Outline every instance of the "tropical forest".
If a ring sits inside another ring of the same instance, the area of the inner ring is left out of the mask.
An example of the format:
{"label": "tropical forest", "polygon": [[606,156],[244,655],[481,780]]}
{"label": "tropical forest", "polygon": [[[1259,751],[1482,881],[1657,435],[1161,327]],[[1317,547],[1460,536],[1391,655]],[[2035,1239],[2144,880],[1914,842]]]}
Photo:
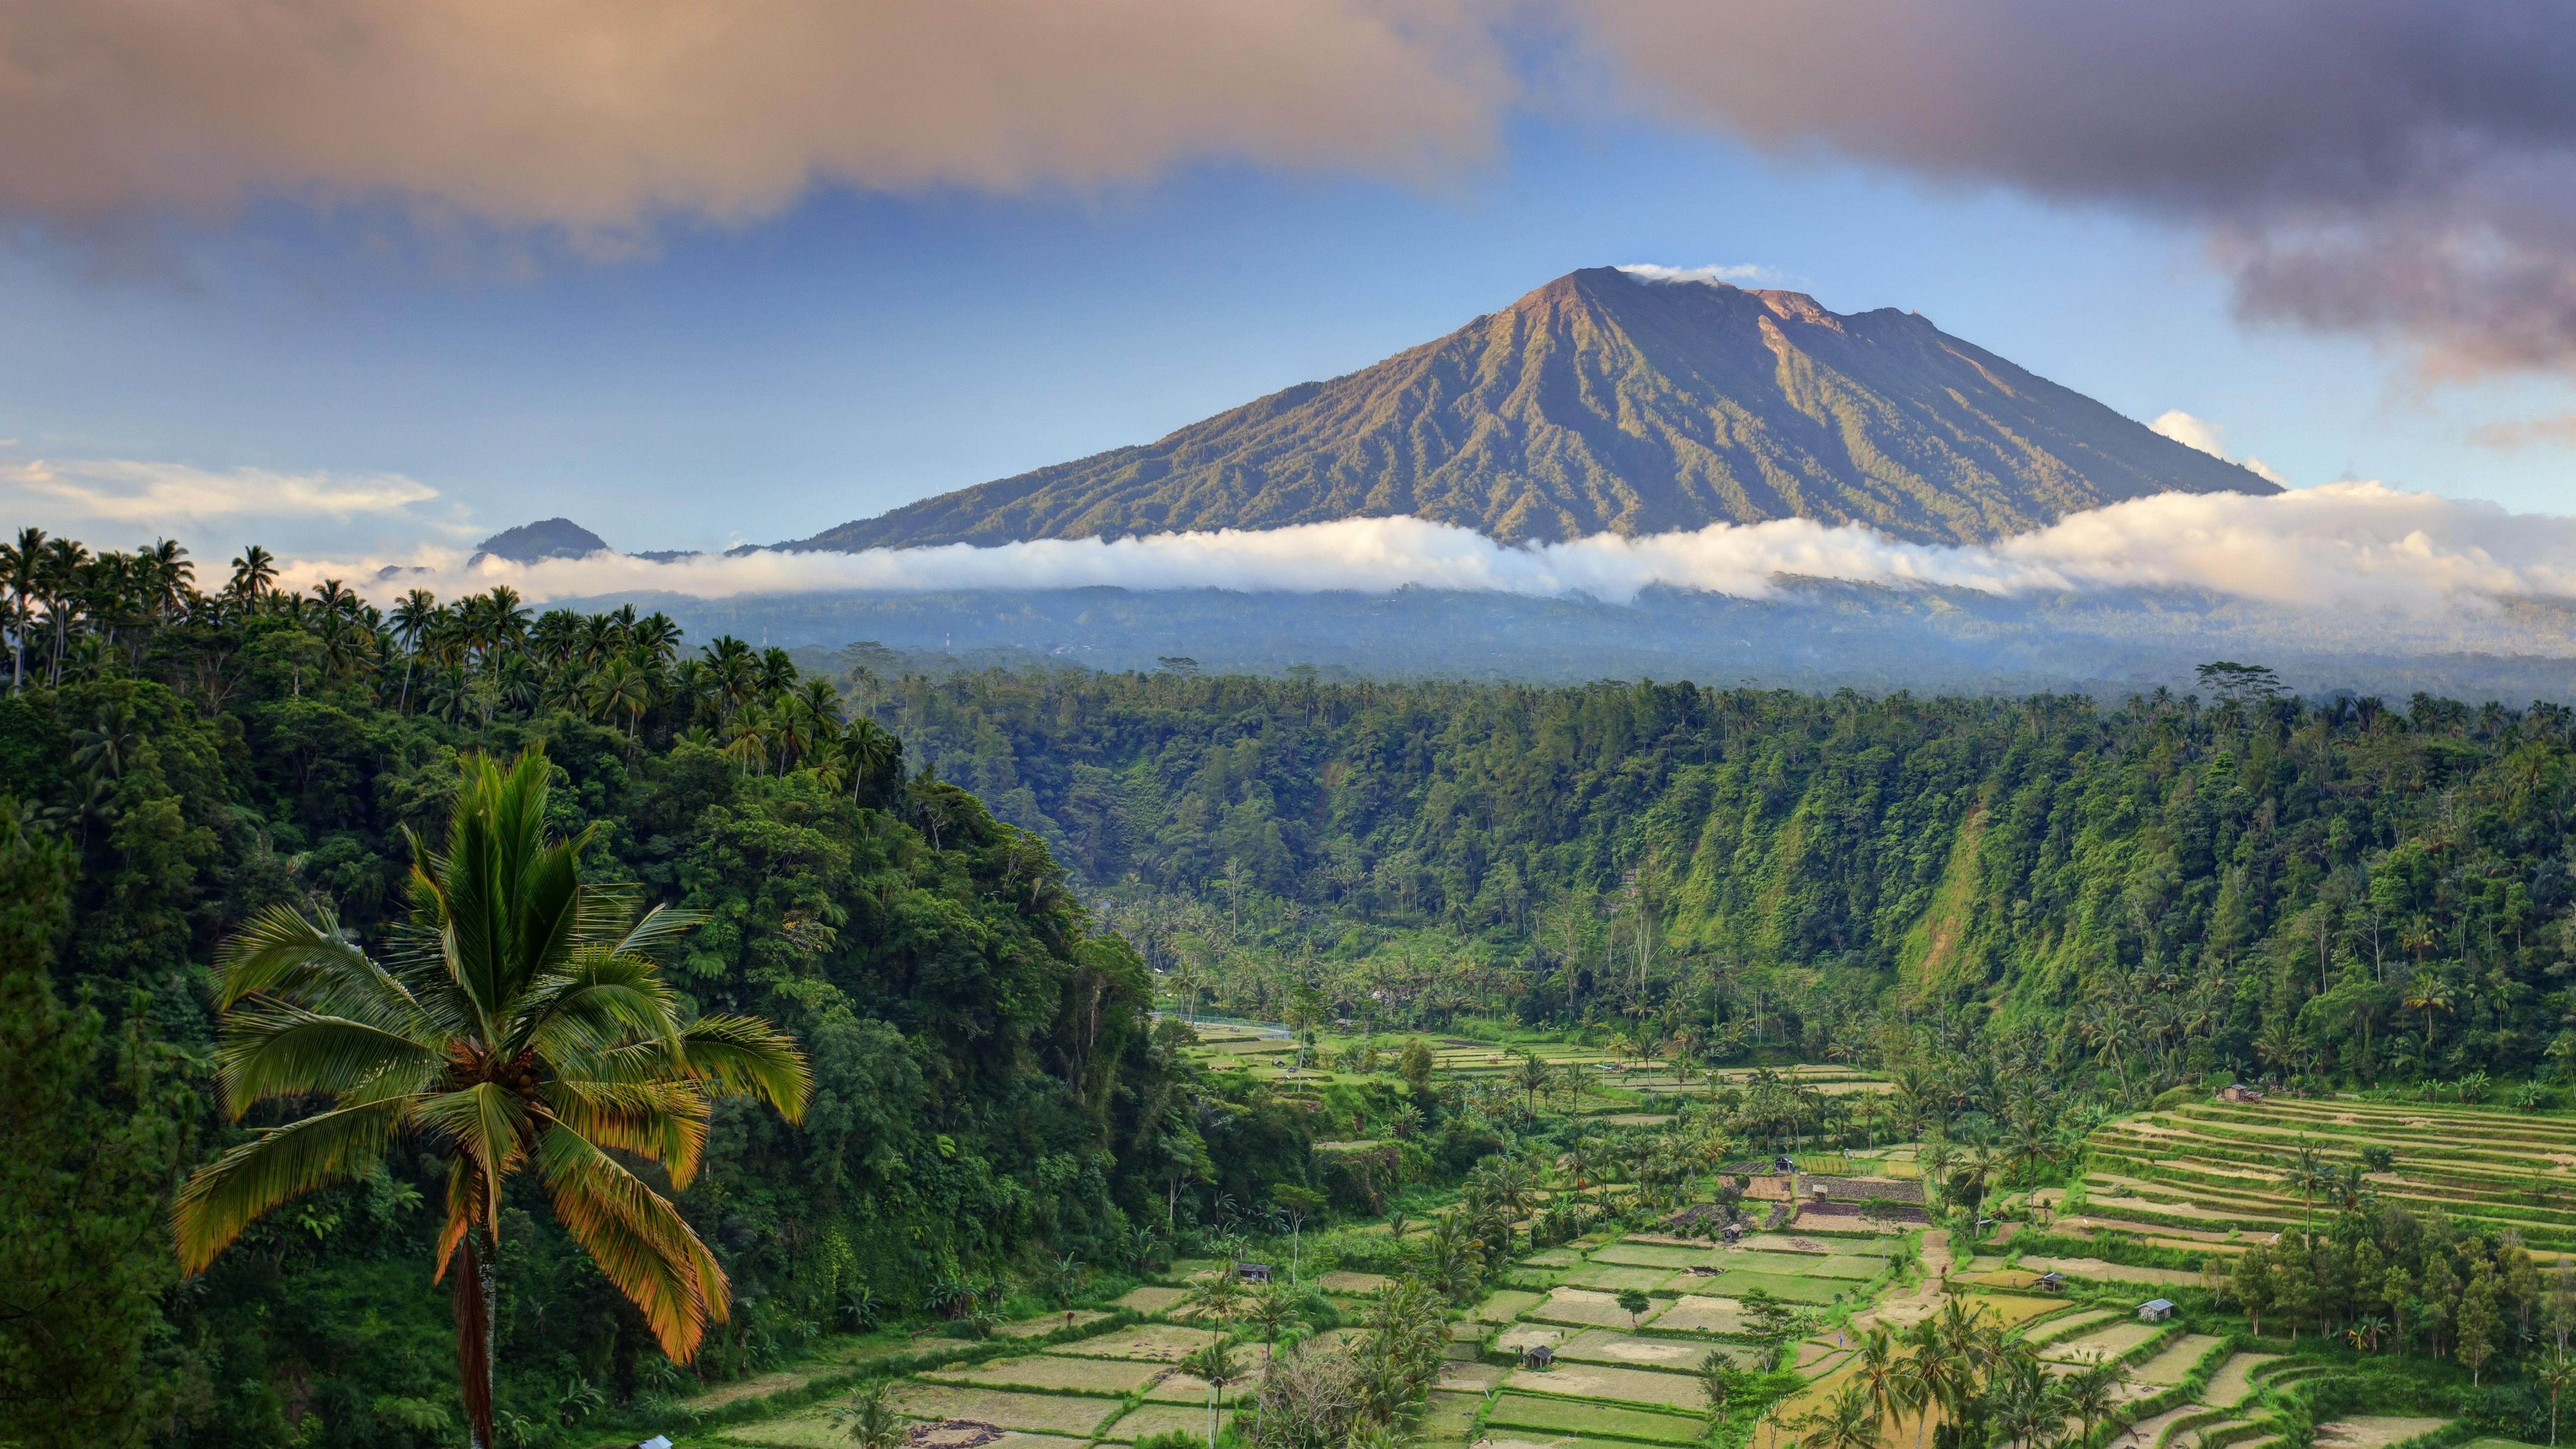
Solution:
{"label": "tropical forest", "polygon": [[338,580],[291,590],[266,551],[105,550],[26,529],[0,559],[0,1446],[1023,1449],[2439,1449],[2554,1444],[2576,1368],[2576,715],[2557,705],[2295,694],[2262,664],[2212,660],[2189,693],[1927,698],[1623,680],[1576,686],[1209,674],[1182,656],[1130,674],[691,637],[666,614],[412,591],[384,608]]}

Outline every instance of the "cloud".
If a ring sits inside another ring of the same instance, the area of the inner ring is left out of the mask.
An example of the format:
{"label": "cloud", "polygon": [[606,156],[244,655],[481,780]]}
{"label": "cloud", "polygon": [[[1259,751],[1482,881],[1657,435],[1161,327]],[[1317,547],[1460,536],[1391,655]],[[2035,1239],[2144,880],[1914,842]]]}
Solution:
{"label": "cloud", "polygon": [[1757,0],[1714,7],[1696,0],[1564,0],[1586,47],[1628,94],[1667,116],[1711,124],[1785,158],[1831,153],[1970,184],[1998,183],[2049,199],[2104,203],[2204,228],[2244,316],[2384,337],[2408,346],[2434,375],[2576,364],[2576,6],[2533,0],[2451,7],[2412,0],[2176,0],[2154,5],[2063,4],[2063,0]]}
{"label": "cloud", "polygon": [[283,473],[254,468],[214,471],[173,463],[124,460],[36,461],[0,465],[0,493],[15,511],[39,510],[53,516],[160,527],[166,533],[176,523],[245,517],[324,517],[343,522],[362,515],[402,514],[439,496],[434,488],[398,474]]}
{"label": "cloud", "polygon": [[1627,602],[1657,586],[1759,598],[1778,594],[1785,579],[1811,578],[1895,587],[1949,587],[2012,595],[2190,588],[2299,608],[2424,619],[2522,597],[2576,599],[2576,519],[2510,513],[2499,507],[2364,483],[2340,483],[2264,496],[2165,494],[2074,515],[2051,527],[1978,548],[1900,543],[1859,525],[1833,527],[1798,519],[1632,538],[1604,535],[1538,547],[1507,546],[1461,528],[1404,517],[1346,520],[1278,529],[842,553],[763,551],[658,564],[611,554],[525,565],[490,559],[469,569],[457,553],[429,558],[430,571],[373,581],[379,560],[294,564],[289,580],[355,579],[380,596],[426,586],[445,597],[506,583],[533,601],[659,592],[701,598],[828,591],[1038,590],[1106,586],[1136,590],[1385,591],[1415,587]]}
{"label": "cloud", "polygon": [[1828,153],[1950,182],[2120,208],[2199,229],[2246,317],[2383,338],[2410,350],[2430,376],[2576,366],[2576,10],[2555,0],[2440,5],[2418,0],[2172,0],[2150,6],[2056,0],[1314,0],[1255,5],[1207,0],[960,0],[924,5],[808,0],[713,6],[689,0],[91,0],[0,4],[0,219],[32,217],[111,249],[169,215],[220,219],[255,201],[406,208],[425,234],[554,231],[602,257],[638,248],[672,220],[738,224],[775,214],[817,186],[1009,192],[1138,184],[1201,160],[1434,180],[1492,153],[1515,107],[1580,118],[1642,108],[1794,160]]}
{"label": "cloud", "polygon": [[2576,447],[2576,412],[2563,412],[2536,418],[2493,422],[2477,426],[2470,431],[2469,440],[2478,446],[2505,451],[2516,451],[2529,446]]}
{"label": "cloud", "polygon": [[1621,265],[1617,270],[1647,281],[1670,283],[1724,284],[1740,286],[1759,286],[1775,284],[1785,279],[1777,270],[1760,264],[1713,264],[1692,268],[1679,268],[1655,264],[1638,263]]}
{"label": "cloud", "polygon": [[94,224],[137,212],[221,215],[255,197],[286,197],[326,207],[393,198],[424,212],[507,226],[553,227],[606,244],[671,214],[733,222],[777,212],[818,182],[878,189],[1084,187],[1133,182],[1203,157],[1418,177],[1486,152],[1516,81],[1497,34],[1468,0],[1307,0],[1275,5],[1169,0],[953,0],[925,5],[789,0],[718,6],[680,0],[221,0],[0,5],[0,209]]}
{"label": "cloud", "polygon": [[2288,486],[2288,480],[2256,457],[2235,457],[2225,449],[2221,432],[2217,425],[2177,409],[2163,413],[2149,423],[2150,430],[2210,455],[2242,466],[2268,481],[2281,486]]}

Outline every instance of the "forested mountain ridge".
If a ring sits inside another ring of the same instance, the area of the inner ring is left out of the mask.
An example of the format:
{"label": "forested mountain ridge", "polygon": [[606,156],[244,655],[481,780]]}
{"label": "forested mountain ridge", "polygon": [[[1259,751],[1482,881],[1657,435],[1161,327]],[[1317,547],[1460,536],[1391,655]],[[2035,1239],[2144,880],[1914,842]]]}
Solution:
{"label": "forested mountain ridge", "polygon": [[1929,542],[1984,542],[2047,524],[2068,513],[2163,491],[2271,493],[2276,487],[2242,468],[2163,437],[2097,403],[1895,309],[1835,315],[1800,293],[1649,280],[1614,268],[1577,270],[1442,338],[1341,378],[1289,388],[1160,439],[923,500],[784,547],[840,550],[1283,526],[1358,516],[1410,515],[1473,529],[1507,542],[1551,541],[1604,532],[1634,535],[1790,517],[1867,524],[1898,537]]}
{"label": "forested mountain ridge", "polygon": [[645,1164],[733,1281],[732,1313],[682,1369],[521,1178],[500,1198],[498,1336],[501,1406],[516,1444],[568,1443],[604,1404],[655,1403],[764,1366],[820,1337],[942,1304],[974,1306],[1037,1263],[1125,1266],[1197,1223],[1202,1195],[1252,1199],[1313,1175],[1304,1117],[1248,1088],[1206,1083],[1151,1026],[1152,984],[1133,949],[1100,926],[1034,836],[994,820],[966,790],[905,770],[902,748],[778,652],[719,637],[692,655],[659,616],[533,613],[505,590],[444,605],[417,593],[387,615],[332,583],[305,597],[278,592],[258,548],[210,593],[177,547],[101,555],[30,532],[1,548],[0,887],[0,1266],[13,1298],[0,1323],[0,1411],[27,1445],[402,1446],[453,1440],[456,1360],[445,1290],[431,1286],[444,1171],[403,1149],[358,1179],[287,1201],[184,1281],[171,1242],[170,1203],[184,1173],[288,1114],[264,1105],[238,1126],[217,1111],[208,960],[254,911],[285,904],[381,953],[406,906],[407,830],[437,841],[466,755],[545,750],[552,832],[586,839],[589,878],[704,916],[666,963],[682,1018],[739,1013],[783,1028],[809,1058],[814,1089],[800,1126],[733,1101],[718,1103],[699,1175],[683,1188]]}
{"label": "forested mountain ridge", "polygon": [[2410,701],[2144,697],[2112,710],[2083,698],[1874,700],[1644,684],[1545,689],[1024,671],[880,685],[873,710],[941,771],[1042,835],[1158,964],[1196,954],[1231,967],[1245,1010],[1280,1001],[1301,973],[1320,973],[1345,1013],[1389,988],[1437,1018],[1502,998],[1531,1020],[1603,1019],[1643,1033],[1883,1060],[1906,1055],[1885,1034],[1904,1021],[2028,1030],[2058,1056],[2138,1087],[2194,1071],[2331,1071],[2360,1082],[2576,1062],[2567,820],[2576,747],[2569,711]]}

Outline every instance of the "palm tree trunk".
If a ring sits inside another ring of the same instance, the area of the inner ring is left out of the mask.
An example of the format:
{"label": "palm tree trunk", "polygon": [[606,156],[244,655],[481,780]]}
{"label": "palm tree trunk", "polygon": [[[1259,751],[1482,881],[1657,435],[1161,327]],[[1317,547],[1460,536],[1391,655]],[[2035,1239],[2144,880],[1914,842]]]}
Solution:
{"label": "palm tree trunk", "polygon": [[467,1233],[452,1269],[452,1304],[455,1320],[459,1371],[472,1449],[493,1449],[493,1347],[492,1319],[498,1279],[481,1249],[480,1231]]}

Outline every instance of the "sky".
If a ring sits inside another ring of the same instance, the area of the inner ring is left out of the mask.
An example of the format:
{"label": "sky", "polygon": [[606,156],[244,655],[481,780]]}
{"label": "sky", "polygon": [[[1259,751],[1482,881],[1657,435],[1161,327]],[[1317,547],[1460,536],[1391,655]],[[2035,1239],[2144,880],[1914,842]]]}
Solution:
{"label": "sky", "polygon": [[0,11],[0,520],[122,545],[167,533],[216,558],[255,538],[286,554],[406,557],[545,516],[568,515],[622,549],[707,549],[796,538],[927,495],[1154,436],[1270,390],[1365,367],[1583,265],[1733,266],[1844,311],[1900,306],[2061,383],[2307,487],[2354,479],[2562,516],[2576,432],[2576,23],[2543,6],[2494,5],[2473,20],[2377,0],[2243,9],[2185,0],[2146,19],[2010,0],[1704,5],[1315,0],[1264,8],[1142,0],[1069,8],[984,0],[926,12],[781,0],[755,25],[659,5],[351,4],[356,40],[307,34],[272,0],[209,0],[183,17],[137,0]]}

